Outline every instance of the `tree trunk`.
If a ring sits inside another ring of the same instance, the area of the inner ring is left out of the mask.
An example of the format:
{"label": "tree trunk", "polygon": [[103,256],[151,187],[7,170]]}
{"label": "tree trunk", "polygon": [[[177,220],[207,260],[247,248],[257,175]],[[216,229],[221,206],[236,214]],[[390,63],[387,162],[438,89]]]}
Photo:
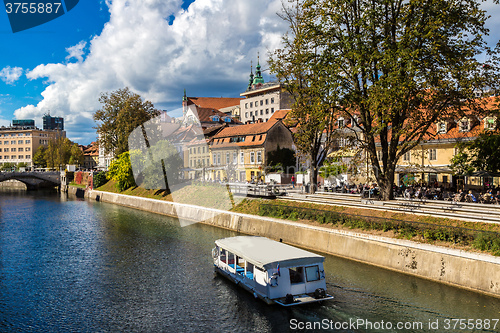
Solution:
{"label": "tree trunk", "polygon": [[310,178],[311,178],[310,181],[309,192],[310,194],[314,194],[316,192],[317,188],[317,182],[318,168],[316,167],[311,167]]}

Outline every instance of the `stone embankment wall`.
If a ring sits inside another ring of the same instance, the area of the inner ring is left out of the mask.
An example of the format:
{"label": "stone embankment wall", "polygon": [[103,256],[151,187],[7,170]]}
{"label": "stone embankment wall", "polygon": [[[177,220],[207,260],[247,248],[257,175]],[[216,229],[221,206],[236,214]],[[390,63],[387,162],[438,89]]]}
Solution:
{"label": "stone embankment wall", "polygon": [[295,222],[236,213],[188,205],[175,204],[170,202],[97,191],[93,190],[86,193],[89,198],[99,201],[107,202],[156,213],[172,216],[177,216],[188,219],[195,218],[203,223],[252,235],[263,236],[316,251],[335,255],[396,271],[488,294],[500,298],[500,258],[489,255],[472,253],[444,247],[435,246],[402,240],[307,225]]}

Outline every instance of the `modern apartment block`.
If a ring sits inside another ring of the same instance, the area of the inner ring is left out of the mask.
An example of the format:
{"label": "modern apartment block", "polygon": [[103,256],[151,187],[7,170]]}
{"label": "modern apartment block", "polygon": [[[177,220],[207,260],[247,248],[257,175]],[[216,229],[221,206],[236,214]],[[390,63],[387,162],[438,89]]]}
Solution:
{"label": "modern apartment block", "polygon": [[46,113],[43,117],[43,130],[64,130],[64,119],[61,117],[53,117]]}
{"label": "modern apartment block", "polygon": [[0,164],[7,163],[12,163],[16,164],[25,162],[29,167],[33,166],[33,156],[38,148],[41,146],[48,146],[50,141],[54,141],[61,136],[66,138],[66,132],[59,130],[42,130],[35,127],[33,120],[13,120],[12,125],[8,127],[2,126],[0,129]]}

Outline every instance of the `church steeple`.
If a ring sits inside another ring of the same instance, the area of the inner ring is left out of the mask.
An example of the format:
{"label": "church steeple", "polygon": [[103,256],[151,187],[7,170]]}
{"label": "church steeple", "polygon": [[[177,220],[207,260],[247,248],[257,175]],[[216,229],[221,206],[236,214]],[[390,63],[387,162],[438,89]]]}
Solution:
{"label": "church steeple", "polygon": [[260,59],[260,55],[258,55],[258,62],[256,68],[256,73],[255,77],[253,81],[253,85],[263,84],[264,82],[264,80],[261,73]]}
{"label": "church steeple", "polygon": [[253,68],[253,64],[251,60],[251,72],[249,76],[249,83],[247,89],[248,90],[250,90],[252,87],[254,79]]}

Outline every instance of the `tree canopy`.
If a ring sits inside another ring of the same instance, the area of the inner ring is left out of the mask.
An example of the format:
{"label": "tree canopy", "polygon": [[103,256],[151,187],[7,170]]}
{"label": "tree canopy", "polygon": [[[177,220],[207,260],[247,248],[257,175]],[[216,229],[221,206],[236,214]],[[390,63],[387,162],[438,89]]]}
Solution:
{"label": "tree canopy", "polygon": [[[423,140],[437,121],[469,114],[479,114],[487,111],[482,100],[476,98],[476,93],[490,89],[495,92],[499,82],[498,50],[488,46],[483,37],[489,34],[485,24],[488,15],[480,8],[480,2],[471,0],[452,0],[448,1],[432,0],[384,0],[376,1],[354,0],[295,0],[293,7],[286,9],[298,18],[290,27],[291,36],[286,35],[284,49],[278,51],[276,58],[281,59],[283,70],[293,74],[285,81],[300,86],[303,78],[298,74],[301,69],[317,78],[319,97],[301,105],[312,120],[318,112],[319,101],[330,101],[319,108],[325,112],[325,105],[330,104],[336,117],[343,117],[346,121],[346,127],[357,140],[357,145],[366,151],[384,198],[391,199],[396,166],[399,159]],[[299,57],[282,56],[288,54],[307,54],[306,61]],[[291,71],[287,68],[295,68],[298,72]],[[332,117],[323,116],[331,122]],[[484,64],[477,59],[486,59]],[[377,156],[377,149],[382,153]]]}
{"label": "tree canopy", "polygon": [[33,164],[39,167],[59,168],[68,164],[74,164],[78,165],[83,164],[84,160],[83,151],[77,146],[79,145],[66,138],[60,137],[53,141],[49,141],[48,147],[42,146],[38,148],[33,157]]}
{"label": "tree canopy", "polygon": [[472,141],[457,144],[458,152],[452,159],[452,168],[455,174],[460,175],[470,175],[474,172],[481,171],[489,172],[493,174],[500,173],[500,130],[495,131],[486,131],[482,133]]}
{"label": "tree canopy", "polygon": [[149,120],[159,115],[159,111],[155,109],[152,103],[148,101],[143,101],[140,95],[132,92],[128,88],[119,89],[110,93],[102,93],[99,101],[103,107],[94,113],[93,118],[99,124],[95,127],[99,138],[99,145],[104,148],[106,153],[112,153],[116,156],[128,151],[128,138],[131,132],[137,127]]}

